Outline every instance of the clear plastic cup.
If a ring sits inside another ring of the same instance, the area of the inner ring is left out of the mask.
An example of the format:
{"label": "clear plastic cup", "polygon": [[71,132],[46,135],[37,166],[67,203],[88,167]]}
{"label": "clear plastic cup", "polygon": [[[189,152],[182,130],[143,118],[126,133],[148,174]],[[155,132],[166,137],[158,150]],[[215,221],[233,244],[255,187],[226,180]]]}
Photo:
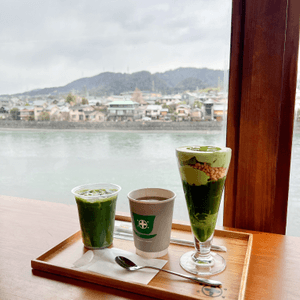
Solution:
{"label": "clear plastic cup", "polygon": [[121,187],[115,184],[99,183],[94,184],[88,184],[75,187],[71,191],[75,197],[77,205],[82,235],[82,239],[85,247],[91,249],[96,249],[109,247],[113,241],[115,215],[117,196],[121,189]]}

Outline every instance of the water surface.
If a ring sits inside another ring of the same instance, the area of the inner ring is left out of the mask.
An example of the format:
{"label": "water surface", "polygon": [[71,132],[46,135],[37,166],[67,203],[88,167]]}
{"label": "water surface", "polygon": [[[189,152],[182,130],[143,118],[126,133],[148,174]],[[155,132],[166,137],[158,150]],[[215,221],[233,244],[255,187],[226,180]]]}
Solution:
{"label": "water surface", "polygon": [[[119,184],[122,188],[117,203],[117,210],[129,212],[127,193],[134,189],[146,187],[156,187],[170,189],[177,194],[175,202],[174,219],[181,220],[188,220],[188,216],[174,149],[180,146],[196,144],[213,145],[225,145],[224,133],[182,132],[126,132],[80,131],[53,131],[41,130],[37,131],[23,130],[1,130],[0,135],[0,172],[0,194],[68,204],[76,204],[70,191],[73,187],[87,183],[107,182]],[[299,235],[300,221],[300,176],[297,171],[300,167],[300,134],[294,134],[293,159],[291,175],[289,203],[288,234],[293,235]],[[221,225],[223,209],[221,209],[218,224]]]}

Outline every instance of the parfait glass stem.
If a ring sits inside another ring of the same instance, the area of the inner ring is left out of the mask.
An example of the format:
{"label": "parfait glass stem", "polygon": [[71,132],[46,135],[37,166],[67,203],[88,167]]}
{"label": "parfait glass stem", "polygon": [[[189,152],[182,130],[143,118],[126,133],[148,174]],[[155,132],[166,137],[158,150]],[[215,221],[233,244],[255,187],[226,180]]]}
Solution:
{"label": "parfait glass stem", "polygon": [[198,239],[194,237],[195,246],[195,250],[186,253],[181,256],[180,260],[180,264],[183,269],[190,273],[203,276],[204,275],[210,275],[217,274],[223,271],[226,267],[226,263],[223,257],[217,254],[210,251],[213,235],[213,233],[210,238],[204,242],[199,241]]}
{"label": "parfait glass stem", "polygon": [[192,258],[196,263],[209,266],[213,265],[213,258],[210,251],[211,249],[211,244],[213,236],[213,234],[212,234],[209,239],[204,242],[200,242],[195,236],[194,238],[195,248],[196,250],[192,256]]}

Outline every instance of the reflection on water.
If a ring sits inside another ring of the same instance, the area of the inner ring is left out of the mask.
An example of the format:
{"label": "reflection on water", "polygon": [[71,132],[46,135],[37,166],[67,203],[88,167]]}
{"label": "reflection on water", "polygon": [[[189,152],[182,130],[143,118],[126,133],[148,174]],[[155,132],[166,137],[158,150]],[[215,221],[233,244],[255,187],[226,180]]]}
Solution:
{"label": "reflection on water", "polygon": [[[144,187],[158,187],[170,189],[177,194],[175,204],[174,219],[181,220],[188,220],[188,216],[175,155],[175,147],[194,144],[213,145],[225,145],[225,133],[177,132],[138,132],[64,131],[0,131],[1,146],[0,151],[1,169],[0,184],[1,190],[0,194],[71,204],[75,203],[70,191],[75,186],[87,183],[104,182],[116,183],[122,187],[117,204],[117,211],[129,211],[127,193],[132,190]],[[293,160],[291,176],[288,228],[288,235],[300,235],[299,231],[300,213],[299,189],[300,175],[296,171],[300,166],[300,134],[294,136]],[[220,209],[220,217],[217,225],[221,225],[223,209]]]}

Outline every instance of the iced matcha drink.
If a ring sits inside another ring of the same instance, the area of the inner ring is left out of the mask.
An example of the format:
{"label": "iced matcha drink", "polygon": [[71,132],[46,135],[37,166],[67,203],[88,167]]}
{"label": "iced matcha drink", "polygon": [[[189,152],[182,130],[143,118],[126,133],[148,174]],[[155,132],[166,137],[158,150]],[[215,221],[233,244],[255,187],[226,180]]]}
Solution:
{"label": "iced matcha drink", "polygon": [[85,185],[74,188],[71,192],[74,194],[77,205],[81,229],[84,246],[90,249],[109,247],[113,243],[113,238],[115,215],[117,196],[121,188],[119,186],[110,184],[92,184],[90,185]]}
{"label": "iced matcha drink", "polygon": [[231,157],[231,149],[226,147],[200,146],[185,146],[176,149],[180,173],[188,209],[192,230],[195,237],[201,242],[205,242],[213,234],[216,223],[222,194],[227,172]]}

